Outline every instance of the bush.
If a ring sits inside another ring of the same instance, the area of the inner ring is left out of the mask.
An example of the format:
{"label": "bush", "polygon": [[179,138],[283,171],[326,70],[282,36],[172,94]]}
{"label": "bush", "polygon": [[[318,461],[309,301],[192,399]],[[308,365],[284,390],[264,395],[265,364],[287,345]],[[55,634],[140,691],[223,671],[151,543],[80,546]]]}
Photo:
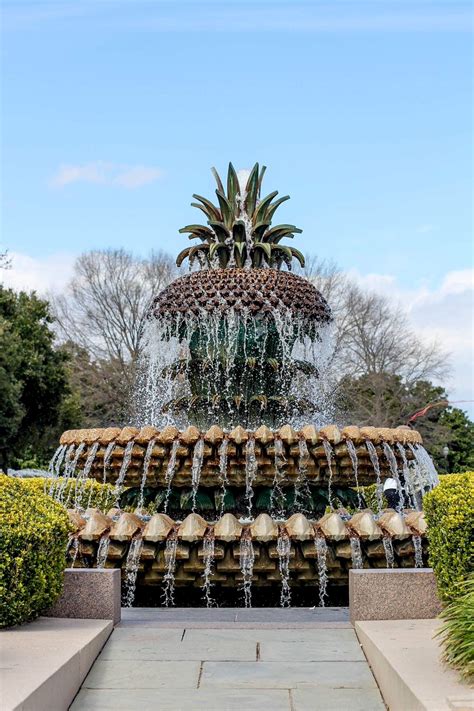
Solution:
{"label": "bush", "polygon": [[61,477],[56,479],[38,477],[36,478],[23,479],[22,482],[33,491],[39,493],[45,492],[54,498],[58,495],[61,496],[60,500],[66,508],[79,508],[86,509],[90,507],[97,508],[105,512],[115,505],[116,499],[115,489],[113,485],[109,484],[103,484],[91,479],[80,480],[74,479],[65,479]]}
{"label": "bush", "polygon": [[61,593],[63,584],[63,574],[66,564],[65,554],[69,531],[71,527],[66,510],[48,496],[27,486],[20,480],[0,474],[0,626],[4,627],[22,623],[33,619],[54,603]]}
{"label": "bush", "polygon": [[474,575],[471,575],[460,587],[460,595],[445,608],[441,614],[445,622],[438,634],[444,647],[444,660],[451,666],[458,670],[467,681],[474,681]]}
{"label": "bush", "polygon": [[474,471],[461,474],[452,474],[441,477],[440,484],[424,497],[424,508],[428,526],[429,552],[429,561],[435,572],[440,598],[448,603],[459,594],[460,587],[473,568],[474,536]]}

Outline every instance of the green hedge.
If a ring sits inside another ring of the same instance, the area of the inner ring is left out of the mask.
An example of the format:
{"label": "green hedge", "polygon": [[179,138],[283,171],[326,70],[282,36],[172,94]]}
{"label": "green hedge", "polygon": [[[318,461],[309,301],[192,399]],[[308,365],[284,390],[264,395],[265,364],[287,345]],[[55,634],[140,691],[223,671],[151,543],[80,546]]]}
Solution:
{"label": "green hedge", "polygon": [[441,638],[444,649],[444,660],[451,666],[458,670],[467,681],[474,681],[474,575],[470,575],[460,587],[460,594],[442,611],[441,616],[444,620],[444,624],[438,634]]}
{"label": "green hedge", "polygon": [[439,485],[425,496],[423,505],[428,525],[429,553],[429,561],[435,572],[439,595],[442,600],[448,602],[454,599],[459,593],[460,587],[473,569],[474,539],[474,471],[461,474],[442,475]]}
{"label": "green hedge", "polygon": [[52,479],[41,478],[22,479],[23,483],[33,491],[37,493],[41,493],[46,492],[54,498],[59,492],[61,495],[61,501],[66,508],[81,508],[85,509],[89,507],[97,508],[102,511],[106,512],[115,505],[116,498],[115,487],[110,484],[103,484],[91,479],[87,479],[82,481],[74,479],[69,479],[65,482],[64,478]]}
{"label": "green hedge", "polygon": [[48,496],[25,485],[22,481],[0,473],[0,628],[22,623],[33,619],[54,603],[61,593],[63,582],[63,574],[66,564],[65,552],[69,533],[71,527],[66,510]]}

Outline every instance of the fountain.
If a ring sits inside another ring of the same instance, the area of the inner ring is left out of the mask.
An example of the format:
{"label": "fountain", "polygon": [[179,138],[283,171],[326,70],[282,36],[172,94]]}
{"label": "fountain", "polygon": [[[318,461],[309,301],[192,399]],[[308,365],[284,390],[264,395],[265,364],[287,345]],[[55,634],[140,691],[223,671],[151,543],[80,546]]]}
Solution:
{"label": "fountain", "polygon": [[[419,504],[423,493],[436,484],[436,473],[418,432],[403,426],[396,429],[334,425],[329,369],[333,320],[329,304],[308,280],[291,272],[293,259],[304,265],[302,253],[281,241],[302,231],[291,224],[272,226],[273,213],[289,196],[276,199],[277,191],[261,197],[264,169],[256,164],[244,186],[230,163],[226,187],[215,170],[217,204],[197,195],[193,204],[205,214],[207,225],[191,224],[180,230],[198,243],[183,250],[177,258],[178,267],[188,258],[191,271],[175,280],[153,299],[143,336],[133,426],[64,432],[50,469],[54,476],[76,477],[80,485],[88,477],[114,484],[118,507],[99,520],[92,509],[73,519],[76,524],[70,555],[76,558],[79,547],[84,564],[123,568],[125,604],[131,604],[136,590],[159,586],[164,605],[173,605],[178,589],[199,588],[207,606],[215,604],[215,595],[239,592],[241,604],[250,605],[254,588],[276,589],[282,605],[289,605],[293,589],[305,589],[323,605],[333,589],[346,589],[349,568],[421,565],[426,548],[426,525]],[[393,476],[415,509],[383,510],[382,480]],[[376,484],[377,512],[367,510],[361,486]],[[126,487],[128,501],[135,490],[136,514],[120,510],[120,497]]]}

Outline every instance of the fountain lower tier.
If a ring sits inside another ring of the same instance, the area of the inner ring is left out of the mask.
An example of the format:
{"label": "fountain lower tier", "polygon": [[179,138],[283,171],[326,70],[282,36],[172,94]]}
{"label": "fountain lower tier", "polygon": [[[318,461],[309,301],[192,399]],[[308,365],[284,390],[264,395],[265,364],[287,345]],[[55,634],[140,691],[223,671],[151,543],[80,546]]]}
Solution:
{"label": "fountain lower tier", "polygon": [[[345,518],[336,512],[328,513],[315,522],[298,513],[284,521],[276,521],[263,513],[251,522],[243,523],[230,513],[212,524],[197,514],[191,514],[180,523],[163,514],[156,514],[146,520],[136,514],[112,511],[107,516],[92,508],[82,518],[77,511],[70,511],[70,517],[76,529],[71,538],[68,550],[69,563],[79,567],[122,568],[125,585],[133,559],[135,567],[134,583],[138,586],[161,586],[164,594],[170,585],[204,587],[207,569],[209,582],[214,586],[242,588],[245,582],[254,587],[279,586],[287,569],[289,587],[346,586],[350,568],[422,567],[427,564],[426,524],[423,513],[406,510],[403,515],[387,508],[377,519],[369,509]],[[167,596],[164,604],[170,604]]]}
{"label": "fountain lower tier", "polygon": [[310,424],[297,432],[288,424],[275,431],[263,426],[253,432],[237,427],[227,433],[215,425],[204,433],[192,426],[181,432],[171,425],[161,430],[149,426],[139,429],[133,427],[67,431],[62,435],[55,469],[56,473],[74,477],[76,469],[97,480],[128,486],[168,486],[172,480],[173,487],[193,486],[198,475],[200,488],[221,486],[224,478],[227,486],[246,487],[253,460],[252,486],[273,486],[276,475],[282,487],[294,484],[302,474],[309,483],[320,484],[329,483],[344,486],[368,485],[383,477],[393,475],[393,467],[403,471],[416,456],[422,440],[418,432],[402,427],[394,429],[369,427],[346,427],[340,431],[334,424],[318,429]]}

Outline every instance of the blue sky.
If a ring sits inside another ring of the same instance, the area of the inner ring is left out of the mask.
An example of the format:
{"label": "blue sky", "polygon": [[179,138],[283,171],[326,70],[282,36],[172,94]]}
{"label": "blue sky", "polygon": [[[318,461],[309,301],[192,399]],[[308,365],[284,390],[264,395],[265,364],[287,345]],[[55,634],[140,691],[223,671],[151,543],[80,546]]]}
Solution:
{"label": "blue sky", "polygon": [[[178,252],[187,242],[176,230],[199,217],[189,205],[192,193],[212,194],[211,164],[224,171],[229,158],[237,168],[247,168],[257,160],[267,165],[266,188],[293,197],[280,210],[280,220],[303,227],[300,249],[334,261],[372,283],[385,279],[404,303],[426,292],[437,298],[454,274],[464,274],[472,265],[471,136],[470,3],[452,1],[294,2],[263,1],[165,2],[158,0],[60,0],[56,2],[4,0],[2,87],[3,184],[2,241],[15,255],[33,260],[66,259],[88,248],[122,246],[145,254],[152,248]],[[55,269],[48,277],[54,287]]]}

